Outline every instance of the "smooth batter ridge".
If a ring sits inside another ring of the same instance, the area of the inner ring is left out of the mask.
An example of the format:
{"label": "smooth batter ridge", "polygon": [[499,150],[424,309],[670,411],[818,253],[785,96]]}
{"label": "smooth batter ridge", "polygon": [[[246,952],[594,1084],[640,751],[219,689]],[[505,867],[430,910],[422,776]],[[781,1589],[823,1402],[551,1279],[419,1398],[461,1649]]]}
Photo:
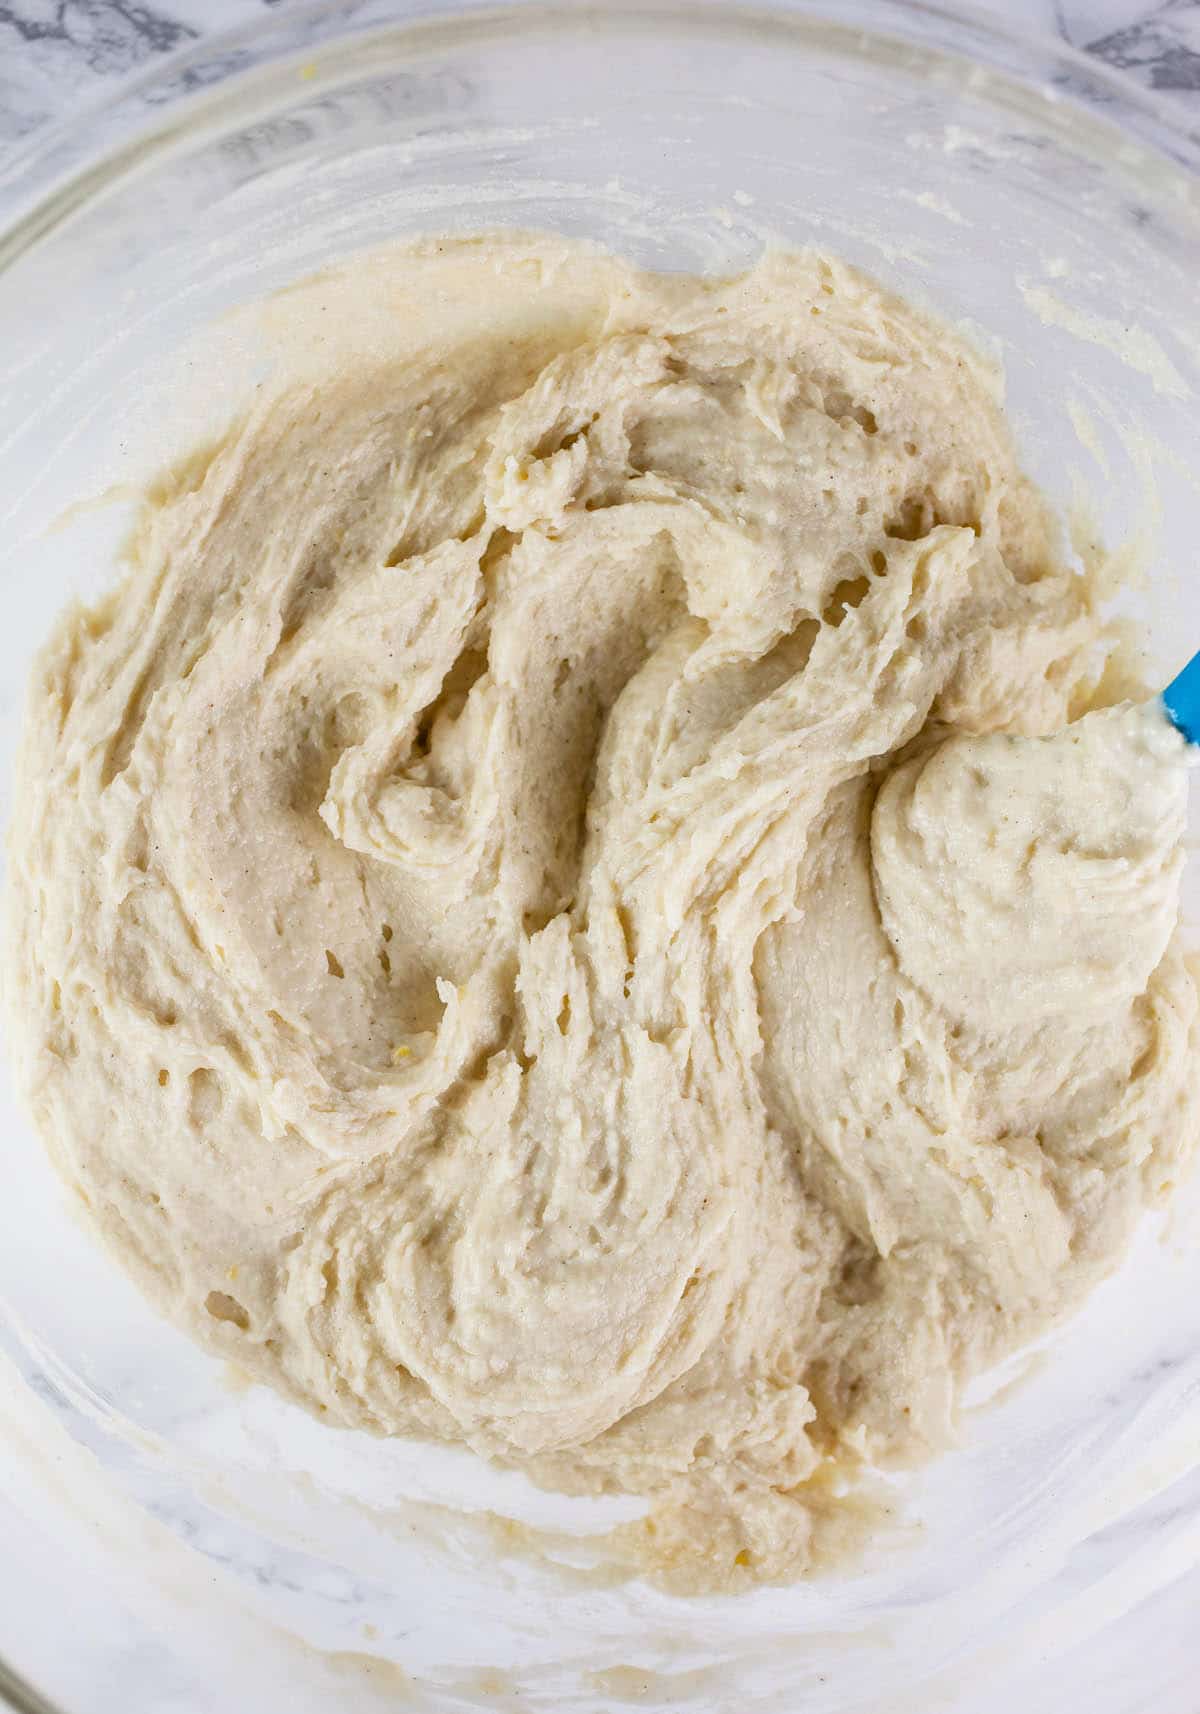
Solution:
{"label": "smooth batter ridge", "polygon": [[614,1538],[626,1560],[683,1589],[787,1578],[812,1565],[857,1503],[856,1470],[914,1460],[948,1443],[961,1384],[1068,1310],[1116,1262],[1140,1212],[1173,1178],[1196,1130],[1196,990],[1175,936],[1186,786],[1184,743],[1162,718],[1113,700],[1110,646],[1089,582],[1066,565],[1047,507],[1019,469],[989,366],[951,332],[830,258],[778,252],[732,281],[649,275],[582,245],[501,236],[402,247],[305,288],[320,310],[368,289],[386,330],[319,376],[268,386],[247,418],[148,495],[124,582],[98,606],[67,613],[36,665],[11,838],[9,1007],[21,1078],[45,1141],[121,1261],[173,1318],[245,1368],[338,1424],[457,1440],[564,1490],[646,1495],[649,1514]]}

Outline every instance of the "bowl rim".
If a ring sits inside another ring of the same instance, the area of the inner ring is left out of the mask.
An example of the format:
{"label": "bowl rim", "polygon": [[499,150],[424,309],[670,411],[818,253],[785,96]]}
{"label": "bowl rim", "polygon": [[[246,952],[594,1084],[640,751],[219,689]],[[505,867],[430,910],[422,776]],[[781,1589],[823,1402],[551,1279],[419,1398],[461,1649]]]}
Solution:
{"label": "bowl rim", "polygon": [[[925,45],[942,58],[988,58],[1002,80],[1106,125],[1193,179],[1200,208],[1200,131],[1177,98],[1141,84],[1132,74],[1042,29],[1026,29],[974,0],[304,0],[244,24],[213,32],[167,54],[70,114],[39,127],[0,164],[0,272],[31,245],[130,171],[146,166],[247,92],[256,77],[268,76],[294,56],[301,60],[385,35],[405,38],[414,54],[522,28],[589,29],[764,30],[792,34],[799,46],[808,37],[874,38],[898,51]],[[120,118],[116,134],[93,149],[85,140]],[[321,67],[315,62],[298,69],[319,88]]]}
{"label": "bowl rim", "polygon": [[[232,108],[258,78],[268,77],[291,59],[331,54],[330,76],[338,75],[334,51],[382,37],[409,44],[413,54],[490,39],[514,28],[712,30],[770,29],[791,35],[799,48],[824,32],[835,39],[872,36],[901,50],[920,45],[923,31],[956,38],[934,40],[934,52],[943,58],[968,56],[972,44],[994,61],[999,77],[1058,107],[1070,107],[1134,141],[1161,164],[1191,180],[1200,214],[1200,129],[1183,103],[1043,29],[1028,28],[968,0],[608,0],[303,0],[204,36],[165,55],[68,114],[39,126],[0,162],[0,274],[89,202]],[[13,1714],[68,1714],[1,1656],[0,1709]],[[106,134],[105,124],[127,114],[116,136]],[[94,147],[87,140],[98,133],[105,139]]]}

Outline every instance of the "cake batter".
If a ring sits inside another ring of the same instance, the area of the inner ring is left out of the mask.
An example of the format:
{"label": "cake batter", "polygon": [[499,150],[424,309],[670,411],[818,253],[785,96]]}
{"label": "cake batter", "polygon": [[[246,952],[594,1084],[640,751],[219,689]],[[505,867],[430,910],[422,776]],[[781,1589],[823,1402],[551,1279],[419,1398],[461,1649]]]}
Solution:
{"label": "cake batter", "polygon": [[9,1007],[20,1075],[42,1135],[117,1257],[168,1315],[243,1367],[335,1424],[457,1441],[559,1489],[644,1495],[648,1516],[618,1532],[623,1555],[676,1588],[720,1588],[803,1573],[855,1513],[859,1471],[921,1459],[950,1441],[962,1384],[1070,1309],[1117,1260],[1139,1214],[1175,1174],[1194,1134],[1196,991],[1175,935],[1186,790],[1184,743],[1162,718],[1121,702],[1092,585],[1068,565],[1048,509],[1017,463],[992,368],[961,339],[849,268],[819,254],[772,253],[736,280],[651,275],[582,245],[496,236],[407,246],[373,262],[372,289],[394,305],[394,340],[310,381],[267,386],[246,418],[148,493],[123,582],[97,606],[68,612],[37,662],[23,743],[11,846]]}

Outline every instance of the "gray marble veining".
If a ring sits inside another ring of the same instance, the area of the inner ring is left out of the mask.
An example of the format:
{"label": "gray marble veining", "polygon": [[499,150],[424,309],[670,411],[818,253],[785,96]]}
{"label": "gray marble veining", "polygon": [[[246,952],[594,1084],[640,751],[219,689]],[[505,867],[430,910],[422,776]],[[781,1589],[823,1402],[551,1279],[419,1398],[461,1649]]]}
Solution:
{"label": "gray marble veining", "polygon": [[1113,28],[1086,43],[1087,49],[1116,68],[1131,72],[1157,89],[1183,95],[1200,96],[1200,5],[1194,0],[1170,0],[1149,14]]}
{"label": "gray marble veining", "polygon": [[[222,31],[249,23],[266,12],[294,6],[299,0],[0,0],[0,152],[165,56]],[[1200,106],[1200,0],[986,0],[986,8],[1014,25],[1061,38],[1159,90]]]}

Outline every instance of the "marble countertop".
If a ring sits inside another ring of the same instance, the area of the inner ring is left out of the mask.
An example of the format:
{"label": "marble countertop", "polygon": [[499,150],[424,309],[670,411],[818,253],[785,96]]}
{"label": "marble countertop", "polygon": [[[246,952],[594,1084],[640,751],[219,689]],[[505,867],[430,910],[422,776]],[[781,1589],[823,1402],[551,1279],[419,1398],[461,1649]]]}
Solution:
{"label": "marble countertop", "polygon": [[[0,0],[0,152],[142,68],[210,34],[251,22],[266,11],[297,4],[300,0]],[[1034,31],[1058,36],[1200,112],[1200,0],[983,0],[984,7]]]}

